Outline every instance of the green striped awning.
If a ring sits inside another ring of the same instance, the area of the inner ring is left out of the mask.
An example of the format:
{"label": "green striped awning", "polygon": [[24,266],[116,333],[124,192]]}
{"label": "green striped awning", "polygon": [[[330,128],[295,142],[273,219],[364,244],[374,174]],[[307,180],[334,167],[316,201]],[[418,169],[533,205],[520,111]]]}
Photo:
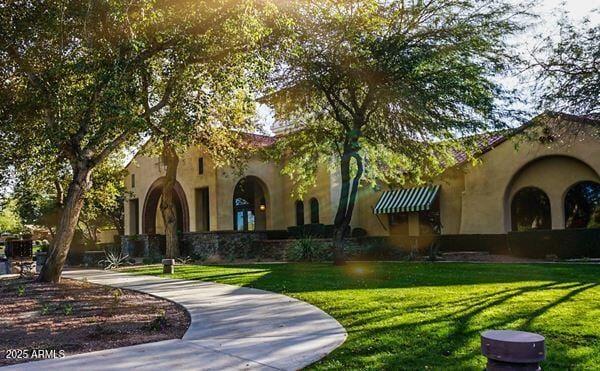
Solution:
{"label": "green striped awning", "polygon": [[431,186],[419,187],[386,191],[382,195],[378,201],[374,209],[374,214],[409,212],[424,211],[430,209],[437,196],[440,186],[438,185],[433,185]]}

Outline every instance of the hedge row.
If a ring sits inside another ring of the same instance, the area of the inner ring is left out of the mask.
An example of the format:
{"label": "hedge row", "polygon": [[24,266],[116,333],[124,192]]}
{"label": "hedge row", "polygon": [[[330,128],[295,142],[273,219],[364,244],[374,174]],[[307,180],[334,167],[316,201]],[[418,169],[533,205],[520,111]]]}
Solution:
{"label": "hedge row", "polygon": [[550,256],[555,256],[559,258],[600,258],[600,229],[569,229],[567,230],[543,230],[523,232],[511,232],[507,234],[485,235],[442,235],[440,241],[440,251],[444,252],[461,251],[477,251],[488,252],[492,254],[504,254],[523,257],[538,258],[544,258]]}

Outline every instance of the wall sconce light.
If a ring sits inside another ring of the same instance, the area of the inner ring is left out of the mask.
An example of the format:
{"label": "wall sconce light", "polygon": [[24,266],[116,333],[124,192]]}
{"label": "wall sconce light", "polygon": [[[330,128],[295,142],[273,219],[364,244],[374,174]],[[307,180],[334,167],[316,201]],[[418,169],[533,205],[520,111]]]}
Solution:
{"label": "wall sconce light", "polygon": [[265,211],[266,209],[266,203],[264,198],[262,198],[259,206],[259,210],[261,211]]}

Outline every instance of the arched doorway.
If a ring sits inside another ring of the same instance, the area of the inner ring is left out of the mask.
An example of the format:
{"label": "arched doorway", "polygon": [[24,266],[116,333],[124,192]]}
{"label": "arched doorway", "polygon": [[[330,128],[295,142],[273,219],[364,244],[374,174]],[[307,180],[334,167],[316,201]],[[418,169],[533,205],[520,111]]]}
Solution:
{"label": "arched doorway", "polygon": [[538,188],[534,187],[526,187],[519,190],[515,195],[511,203],[511,229],[518,232],[539,229],[551,229],[551,210],[550,201],[545,192]]}
{"label": "arched doorway", "polygon": [[[164,176],[156,180],[149,189],[146,195],[143,208],[143,221],[142,225],[144,234],[160,234],[164,233],[164,226],[160,212],[159,206],[163,187],[165,180]],[[189,211],[186,196],[179,182],[176,182],[173,191],[173,198],[175,205],[177,217],[177,230],[183,232],[189,232]]]}
{"label": "arched doorway", "polygon": [[239,181],[236,186],[233,195],[233,218],[234,230],[239,231],[243,231],[266,230],[267,210],[268,205],[267,202],[268,195],[266,186],[259,178],[252,176],[247,176]]}
{"label": "arched doorway", "polygon": [[583,181],[577,183],[570,187],[566,193],[564,202],[565,220],[565,228],[569,229],[576,228],[600,228],[600,183],[589,181]]}

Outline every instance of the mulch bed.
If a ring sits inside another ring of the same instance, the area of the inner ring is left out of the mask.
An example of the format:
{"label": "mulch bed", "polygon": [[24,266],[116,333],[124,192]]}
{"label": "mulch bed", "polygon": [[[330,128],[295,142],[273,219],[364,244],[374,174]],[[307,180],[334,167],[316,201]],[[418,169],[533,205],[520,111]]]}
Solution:
{"label": "mulch bed", "polygon": [[64,351],[66,356],[74,354],[178,338],[182,338],[190,323],[189,315],[182,307],[169,301],[141,293],[67,279],[63,279],[60,284],[39,283],[31,279],[19,278],[0,278],[0,366],[29,361],[27,360],[6,359],[9,349],[26,349],[30,352],[42,350]]}

